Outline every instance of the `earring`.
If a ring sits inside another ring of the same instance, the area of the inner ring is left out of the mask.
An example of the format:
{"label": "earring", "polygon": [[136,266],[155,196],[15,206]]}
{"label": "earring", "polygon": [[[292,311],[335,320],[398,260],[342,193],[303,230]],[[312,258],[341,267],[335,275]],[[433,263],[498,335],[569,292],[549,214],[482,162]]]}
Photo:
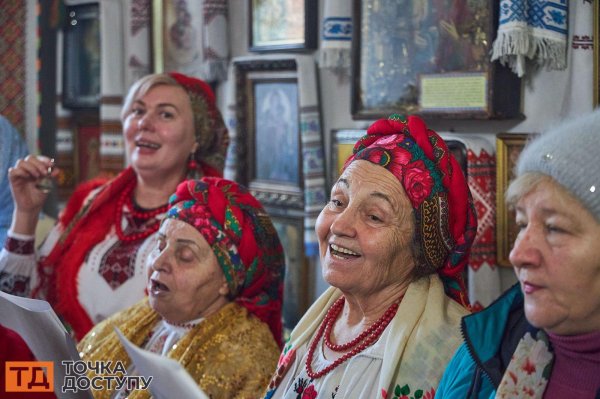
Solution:
{"label": "earring", "polygon": [[196,163],[195,159],[191,158],[188,162],[187,166],[188,168],[188,170],[192,170],[193,171],[197,170],[198,166],[197,161]]}
{"label": "earring", "polygon": [[199,167],[197,162],[194,157],[194,153],[190,153],[190,155],[187,164],[187,172],[188,178],[195,178],[199,175],[198,170]]}

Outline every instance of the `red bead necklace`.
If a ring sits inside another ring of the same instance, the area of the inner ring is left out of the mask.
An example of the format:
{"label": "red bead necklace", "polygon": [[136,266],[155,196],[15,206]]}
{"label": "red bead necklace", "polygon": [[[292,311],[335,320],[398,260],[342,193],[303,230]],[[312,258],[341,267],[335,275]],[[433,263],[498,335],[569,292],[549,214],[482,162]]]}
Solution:
{"label": "red bead necklace", "polygon": [[[342,344],[333,344],[330,339],[331,331],[344,306],[345,298],[341,297],[331,306],[319,328],[319,329],[309,348],[306,363],[306,370],[309,377],[315,379],[322,377],[352,357],[363,351],[377,340],[394,317],[398,309],[401,298],[390,306],[383,315],[358,336],[349,342]],[[313,371],[312,366],[315,351],[323,335],[325,335],[324,342],[327,347],[334,351],[341,352],[351,349],[351,350],[320,371]]]}
{"label": "red bead necklace", "polygon": [[125,234],[121,226],[124,208],[126,204],[130,212],[133,217],[143,221],[148,221],[160,214],[166,212],[168,208],[168,203],[156,209],[145,211],[140,211],[136,210],[133,201],[133,191],[136,185],[135,179],[132,184],[125,188],[119,198],[117,205],[115,225],[116,234],[121,241],[133,242],[147,237],[157,231],[161,222],[157,219],[143,231],[129,234]]}

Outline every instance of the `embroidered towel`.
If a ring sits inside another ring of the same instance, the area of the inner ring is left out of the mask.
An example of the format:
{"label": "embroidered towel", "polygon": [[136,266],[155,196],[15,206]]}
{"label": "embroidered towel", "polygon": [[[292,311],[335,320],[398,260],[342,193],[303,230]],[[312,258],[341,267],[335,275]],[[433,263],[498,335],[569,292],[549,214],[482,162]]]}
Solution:
{"label": "embroidered towel", "polygon": [[467,281],[469,293],[469,300],[474,311],[480,310],[494,301],[502,292],[501,288],[500,273],[496,263],[496,197],[495,193],[496,171],[496,158],[493,144],[486,138],[482,136],[450,134],[442,134],[444,140],[455,140],[463,143],[466,149],[466,157],[467,181],[473,198],[478,224],[477,233],[470,252]]}
{"label": "embroidered towel", "polygon": [[203,71],[203,78],[208,81],[221,81],[226,79],[229,53],[228,26],[228,5],[227,0],[204,0],[203,5],[203,25],[204,36],[202,45],[203,61],[202,69]]}
{"label": "embroidered towel", "polygon": [[310,257],[318,255],[318,241],[315,231],[316,220],[327,199],[327,195],[325,187],[325,164],[322,129],[320,123],[320,109],[318,101],[318,91],[315,62],[313,57],[308,55],[296,56],[298,72],[298,79],[300,110],[300,127],[302,154],[302,169],[304,180],[304,238],[306,255]]}
{"label": "embroidered towel", "polygon": [[321,68],[343,69],[351,67],[350,66],[352,31],[352,2],[347,0],[325,0],[324,7],[324,12],[321,30],[321,37],[322,41],[321,46],[319,64]]}
{"label": "embroidered towel", "polygon": [[594,108],[593,97],[594,88],[589,79],[584,77],[594,77],[594,42],[594,3],[580,0],[571,2],[569,9],[569,42],[567,55],[569,62],[568,69],[564,75],[564,86],[560,87],[557,81],[553,79],[553,86],[555,86],[555,93],[562,102],[559,113],[561,118],[573,117],[591,112]]}
{"label": "embroidered towel", "polygon": [[499,60],[502,64],[507,65],[521,78],[526,72],[526,60],[530,59],[540,66],[546,66],[550,69],[562,70],[566,68],[568,12],[568,0],[500,0],[500,13],[498,33],[493,45],[491,61]]}
{"label": "embroidered towel", "polygon": [[227,73],[227,64],[229,53],[227,28],[227,0],[179,0],[179,1],[166,4],[164,17],[167,25],[165,36],[165,71],[176,71],[203,79],[210,82],[225,80]]}

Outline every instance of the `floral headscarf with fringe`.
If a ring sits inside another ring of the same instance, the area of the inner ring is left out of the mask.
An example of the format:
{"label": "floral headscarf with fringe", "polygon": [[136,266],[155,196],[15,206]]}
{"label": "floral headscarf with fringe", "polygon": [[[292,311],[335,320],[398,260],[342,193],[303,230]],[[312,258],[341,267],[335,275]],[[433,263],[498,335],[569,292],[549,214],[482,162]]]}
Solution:
{"label": "floral headscarf with fringe", "polygon": [[283,281],[285,266],[284,253],[277,233],[269,217],[259,202],[242,186],[230,180],[212,177],[205,177],[199,180],[188,180],[181,183],[169,201],[169,208],[165,220],[169,218],[183,221],[195,227],[202,235],[211,247],[226,278],[232,298],[269,326],[277,343],[282,346],[282,305]]}
{"label": "floral headscarf with fringe", "polygon": [[477,230],[477,220],[470,191],[460,166],[449,150],[443,139],[435,132],[427,127],[422,119],[416,116],[405,117],[395,114],[386,119],[378,120],[369,127],[366,134],[354,146],[353,153],[345,163],[344,170],[352,161],[365,160],[383,167],[392,173],[399,181],[407,194],[412,205],[416,223],[416,239],[420,254],[417,264],[436,271],[442,277],[447,295],[464,306],[468,306],[468,297],[462,273],[467,265],[471,246]]}

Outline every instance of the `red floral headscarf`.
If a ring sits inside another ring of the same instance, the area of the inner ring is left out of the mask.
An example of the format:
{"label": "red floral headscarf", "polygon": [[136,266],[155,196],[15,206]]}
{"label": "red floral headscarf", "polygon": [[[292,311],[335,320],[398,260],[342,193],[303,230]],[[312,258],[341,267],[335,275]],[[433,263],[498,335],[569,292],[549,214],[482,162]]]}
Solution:
{"label": "red floral headscarf", "polygon": [[179,185],[169,201],[170,208],[166,217],[183,221],[193,226],[202,234],[213,250],[227,280],[231,295],[238,303],[246,308],[269,326],[278,344],[282,345],[282,299],[285,262],[283,249],[276,231],[269,217],[258,201],[242,186],[232,181],[213,177],[205,177],[199,180],[187,180]]}
{"label": "red floral headscarf", "polygon": [[194,119],[195,136],[198,143],[198,148],[194,156],[196,162],[200,165],[205,176],[212,176],[221,177],[224,166],[227,148],[229,143],[229,136],[221,114],[216,105],[215,95],[210,85],[202,80],[176,72],[171,72],[167,74],[174,79],[185,90],[189,97],[191,102]]}
{"label": "red floral headscarf", "polygon": [[389,171],[399,180],[411,202],[416,222],[416,241],[420,249],[421,257],[418,261],[437,271],[442,278],[447,294],[464,306],[468,306],[468,298],[462,273],[467,265],[471,246],[476,234],[477,226],[476,216],[470,191],[460,166],[441,137],[432,130],[428,129],[423,120],[415,116],[404,117],[395,114],[386,119],[378,120],[369,127],[366,134],[354,145],[353,153],[344,164],[344,169],[354,160],[365,160],[381,166]]}

